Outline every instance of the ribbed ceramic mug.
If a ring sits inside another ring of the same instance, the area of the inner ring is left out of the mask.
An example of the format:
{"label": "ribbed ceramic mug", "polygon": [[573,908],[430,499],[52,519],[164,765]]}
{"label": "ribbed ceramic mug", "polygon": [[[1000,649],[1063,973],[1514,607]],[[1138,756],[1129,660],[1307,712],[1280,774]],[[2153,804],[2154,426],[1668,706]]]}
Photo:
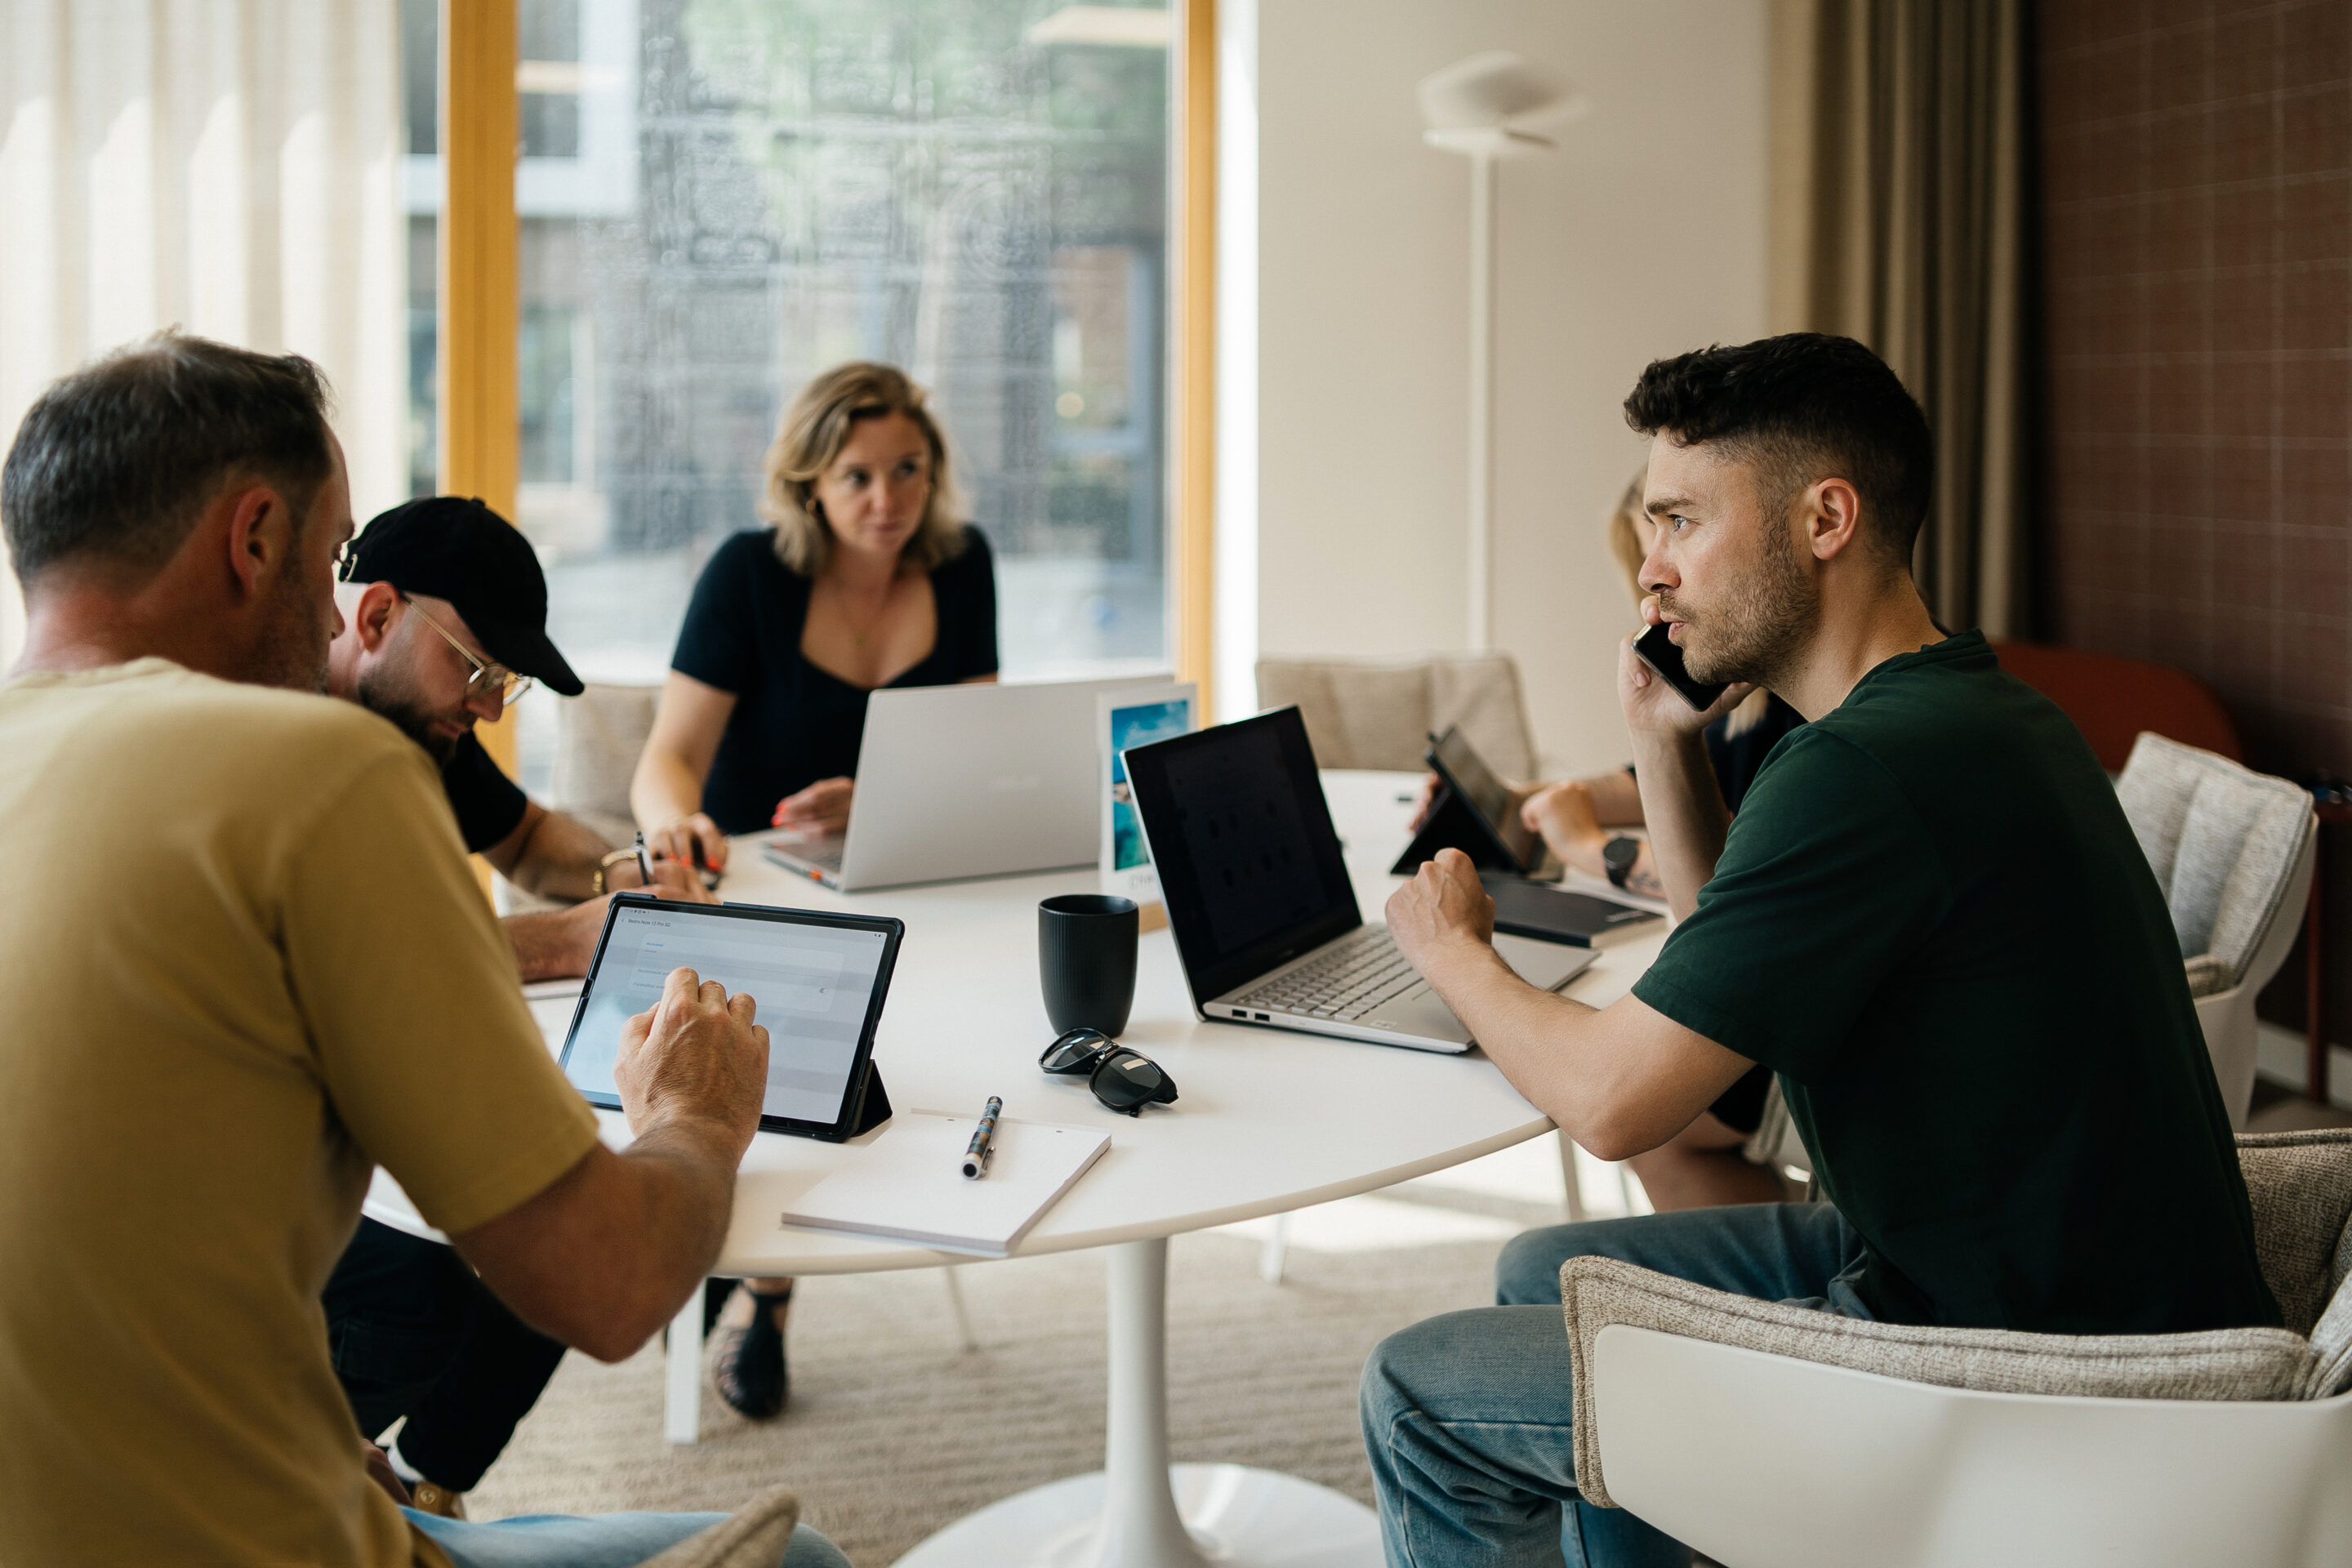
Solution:
{"label": "ribbed ceramic mug", "polygon": [[1139,936],[1138,905],[1129,899],[1110,895],[1076,894],[1045,899],[1038,906],[1038,940],[1041,983],[1047,1016],[1056,1034],[1089,1026],[1115,1038],[1123,1032],[1132,1008]]}

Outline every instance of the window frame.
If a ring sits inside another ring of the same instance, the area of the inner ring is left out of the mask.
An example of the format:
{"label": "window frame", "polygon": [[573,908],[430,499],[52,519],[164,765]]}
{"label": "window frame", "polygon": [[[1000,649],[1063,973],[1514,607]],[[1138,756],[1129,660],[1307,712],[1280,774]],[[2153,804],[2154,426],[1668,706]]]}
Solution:
{"label": "window frame", "polygon": [[[438,487],[441,492],[478,496],[505,517],[516,517],[520,463],[520,296],[517,151],[520,143],[520,0],[441,0],[437,68],[440,82],[437,142],[446,184],[437,231]],[[1170,0],[1171,94],[1171,363],[1162,417],[1169,421],[1168,646],[1180,679],[1199,683],[1202,712],[1214,713],[1215,259],[1217,0]],[[516,725],[510,713],[482,731],[483,744],[510,775],[516,772]]]}

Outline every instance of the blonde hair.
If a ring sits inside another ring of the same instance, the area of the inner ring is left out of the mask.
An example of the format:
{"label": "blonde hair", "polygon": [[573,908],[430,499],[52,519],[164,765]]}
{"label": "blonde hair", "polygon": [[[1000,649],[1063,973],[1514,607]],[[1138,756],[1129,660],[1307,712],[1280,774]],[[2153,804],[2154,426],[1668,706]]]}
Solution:
{"label": "blonde hair", "polygon": [[[1610,549],[1625,574],[1637,604],[1647,596],[1640,579],[1640,570],[1648,552],[1642,547],[1639,524],[1647,520],[1643,505],[1646,469],[1636,473],[1609,516],[1605,528]],[[1727,718],[1726,736],[1738,736],[1763,721],[1769,709],[1769,694],[1759,687],[1741,701]]]}
{"label": "blonde hair", "polygon": [[920,523],[900,552],[901,563],[928,572],[960,553],[965,546],[961,498],[952,479],[948,443],[927,406],[927,393],[897,367],[872,362],[851,362],[824,372],[803,386],[786,409],[764,460],[765,482],[758,514],[774,527],[776,553],[787,567],[803,577],[815,578],[830,564],[835,541],[814,494],[816,481],[838,458],[860,421],[896,414],[905,416],[923,434],[930,452],[930,488]]}
{"label": "blonde hair", "polygon": [[1647,552],[1642,544],[1638,525],[1647,518],[1643,509],[1646,470],[1637,471],[1610,514],[1606,526],[1607,541],[1612,552],[1624,573],[1637,604],[1646,596],[1638,577]]}

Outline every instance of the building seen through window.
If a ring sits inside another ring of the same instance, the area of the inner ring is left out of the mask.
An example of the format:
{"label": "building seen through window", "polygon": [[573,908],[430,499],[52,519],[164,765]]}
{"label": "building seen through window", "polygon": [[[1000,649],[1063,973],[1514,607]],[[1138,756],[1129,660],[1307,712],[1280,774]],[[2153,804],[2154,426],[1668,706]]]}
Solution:
{"label": "building seen through window", "polygon": [[[851,357],[889,360],[932,389],[971,510],[998,555],[1003,659],[1012,676],[1166,660],[1165,354],[1168,120],[1166,12],[1140,5],[1075,6],[1034,0],[521,0],[520,517],[550,574],[552,635],[590,679],[658,679],[701,563],[731,532],[756,526],[762,459],[783,404],[810,375]],[[434,123],[435,0],[404,0],[411,258],[412,483],[434,486],[434,233],[442,184]]]}

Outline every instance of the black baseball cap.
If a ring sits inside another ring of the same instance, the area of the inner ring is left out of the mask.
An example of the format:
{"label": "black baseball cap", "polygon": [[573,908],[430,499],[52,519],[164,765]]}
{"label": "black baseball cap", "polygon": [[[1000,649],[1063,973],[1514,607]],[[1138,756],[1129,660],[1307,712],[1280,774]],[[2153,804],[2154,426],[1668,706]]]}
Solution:
{"label": "black baseball cap", "polygon": [[386,582],[403,592],[443,599],[451,603],[493,660],[565,696],[580,696],[583,684],[545,634],[549,593],[536,553],[522,533],[478,498],[438,496],[412,500],[377,515],[348,546],[341,580],[355,583]]}

